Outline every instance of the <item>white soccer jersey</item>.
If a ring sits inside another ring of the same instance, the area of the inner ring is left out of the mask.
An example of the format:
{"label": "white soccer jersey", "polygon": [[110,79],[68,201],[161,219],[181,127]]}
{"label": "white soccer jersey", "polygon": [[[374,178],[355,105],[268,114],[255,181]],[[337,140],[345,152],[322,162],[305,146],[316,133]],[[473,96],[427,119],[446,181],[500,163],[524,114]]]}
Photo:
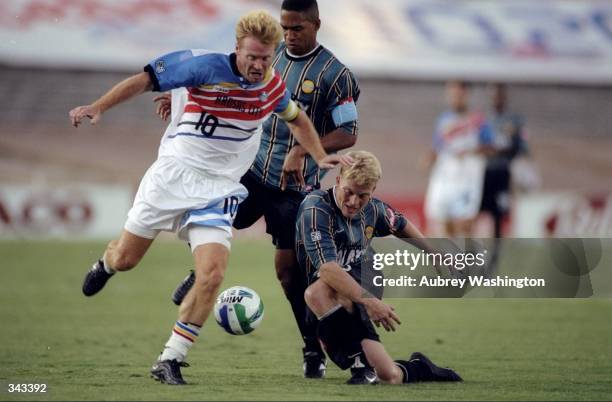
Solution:
{"label": "white soccer jersey", "polygon": [[153,61],[144,68],[151,75],[155,90],[162,91],[174,89],[172,93],[172,119],[162,139],[159,151],[159,157],[174,157],[189,167],[208,175],[225,177],[238,181],[252,164],[259,146],[262,124],[274,111],[287,121],[295,118],[299,110],[291,98],[279,74],[270,69],[262,83],[250,84],[238,73],[234,56],[197,50],[188,50],[168,54]]}
{"label": "white soccer jersey", "polygon": [[482,197],[482,188],[484,176],[485,160],[482,155],[476,153],[480,146],[492,143],[492,133],[483,116],[479,113],[458,114],[451,110],[442,114],[438,119],[433,139],[433,145],[437,158],[431,172],[429,184],[425,199],[425,213],[428,219],[442,221],[452,219],[471,219],[477,215]]}

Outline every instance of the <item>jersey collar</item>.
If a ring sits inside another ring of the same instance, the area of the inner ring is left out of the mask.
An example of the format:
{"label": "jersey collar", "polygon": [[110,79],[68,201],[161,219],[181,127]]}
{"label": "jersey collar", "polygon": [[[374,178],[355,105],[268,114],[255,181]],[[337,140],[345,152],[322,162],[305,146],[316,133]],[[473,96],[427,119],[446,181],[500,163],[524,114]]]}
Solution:
{"label": "jersey collar", "polygon": [[230,66],[232,70],[233,73],[238,77],[239,77],[244,80],[245,79],[240,72],[238,68],[236,60],[237,60],[237,57],[235,53],[230,53],[229,58],[230,62]]}
{"label": "jersey collar", "polygon": [[333,205],[336,210],[341,214],[342,214],[341,208],[339,207],[338,202],[336,196],[336,185],[335,185],[330,189],[328,190],[330,197],[333,202]]}
{"label": "jersey collar", "polygon": [[286,56],[289,60],[296,61],[301,61],[309,59],[317,55],[323,48],[323,46],[318,43],[317,43],[314,49],[309,52],[306,54],[300,56],[294,55],[290,53],[286,46],[285,47],[284,51]]}

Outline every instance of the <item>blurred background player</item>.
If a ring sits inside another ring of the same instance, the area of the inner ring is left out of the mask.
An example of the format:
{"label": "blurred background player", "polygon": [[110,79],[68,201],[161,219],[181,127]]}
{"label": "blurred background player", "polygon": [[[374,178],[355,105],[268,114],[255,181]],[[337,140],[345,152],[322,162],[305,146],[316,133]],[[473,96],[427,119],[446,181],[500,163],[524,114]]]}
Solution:
{"label": "blurred background player", "polygon": [[463,237],[471,235],[474,221],[478,214],[481,203],[485,164],[485,154],[492,149],[493,135],[482,112],[469,110],[469,85],[462,81],[449,81],[446,86],[446,98],[450,109],[442,113],[437,120],[433,136],[433,147],[426,165],[431,168],[429,183],[425,198],[425,211],[429,229],[432,225],[443,224],[442,235],[450,237]]}
{"label": "blurred background player", "polygon": [[528,155],[528,148],[525,136],[523,116],[508,110],[508,93],[506,85],[502,83],[496,83],[491,86],[491,108],[488,117],[493,136],[492,145],[493,151],[488,154],[484,178],[482,202],[480,208],[482,212],[491,214],[494,224],[494,236],[498,238],[502,237],[502,222],[509,212],[511,196],[511,164],[516,157]]}
{"label": "blurred background player", "polygon": [[[373,271],[367,261],[371,258],[371,242],[374,237],[383,237],[391,234],[403,239],[416,239],[423,242],[423,235],[405,217],[388,205],[372,196],[382,172],[379,161],[373,154],[365,151],[352,151],[347,154],[356,162],[352,166],[342,168],[334,186],[328,190],[320,190],[309,194],[301,205],[296,226],[297,233],[296,248],[301,267],[310,282],[305,294],[306,303],[319,319],[318,334],[331,360],[344,370],[351,366],[355,355],[372,365],[383,382],[395,384],[422,381],[462,381],[453,370],[438,367],[420,352],[413,353],[409,360],[393,361],[384,348],[370,320],[390,331],[401,321],[391,306],[381,301],[366,289],[370,288],[367,269]],[[377,382],[374,375],[370,383]]]}
{"label": "blurred background player", "polygon": [[281,28],[276,20],[266,12],[256,11],[243,15],[236,27],[236,50],[231,55],[188,50],[171,53],[154,60],[145,67],[143,72],[121,82],[92,104],[78,107],[70,111],[71,122],[76,128],[86,116],[95,124],[104,112],[116,105],[147,91],[166,91],[178,88],[187,88],[180,93],[182,109],[175,113],[161,141],[158,158],[143,177],[120,239],[111,241],[102,257],[87,274],[83,286],[84,295],[91,296],[99,292],[116,272],[129,270],[138,264],[160,231],[173,231],[190,244],[197,274],[189,303],[182,306],[168,342],[150,372],[156,380],[173,385],[185,384],[180,369],[212,308],[226,269],[232,235],[231,226],[238,205],[248,193],[239,180],[252,163],[259,146],[262,122],[274,112],[290,124],[294,133],[322,167],[329,167],[342,158],[327,156],[309,119],[295,104],[280,75],[271,68],[275,50],[281,39]]}
{"label": "blurred background player", "polygon": [[[298,142],[287,124],[274,115],[264,123],[261,145],[251,169],[240,180],[250,194],[241,204],[233,225],[237,230],[249,227],[263,216],[266,223],[266,229],[276,247],[275,260],[275,269],[285,295],[289,301],[303,340],[304,376],[308,378],[322,378],[325,373],[325,356],[316,337],[316,321],[307,319],[307,309],[303,297],[306,285],[298,267],[294,251],[295,223],[299,205],[307,193],[320,187],[320,182],[325,172],[319,169],[314,160]],[[356,105],[360,92],[358,84],[351,71],[334,56],[332,52],[317,42],[317,33],[321,25],[317,0],[283,0],[280,19],[285,41],[278,47],[272,65],[283,78],[293,99],[312,121],[321,138],[321,143],[328,153],[351,147],[356,141],[358,129],[358,115]],[[191,273],[179,286],[172,298],[179,305],[195,279]],[[170,115],[167,100],[162,100],[157,112],[163,117]],[[353,371],[353,381],[363,378],[364,370],[357,369]]]}

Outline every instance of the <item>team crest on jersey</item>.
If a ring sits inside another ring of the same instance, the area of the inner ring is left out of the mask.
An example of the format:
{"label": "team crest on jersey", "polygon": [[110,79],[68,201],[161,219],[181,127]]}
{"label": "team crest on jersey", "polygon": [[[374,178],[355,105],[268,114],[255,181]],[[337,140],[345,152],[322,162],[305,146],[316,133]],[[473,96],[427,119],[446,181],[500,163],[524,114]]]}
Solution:
{"label": "team crest on jersey", "polygon": [[315,85],[313,81],[307,79],[303,81],[301,88],[303,93],[308,94],[312,93],[314,91],[315,87]]}
{"label": "team crest on jersey", "polygon": [[231,90],[227,88],[219,85],[215,85],[213,88],[213,92],[214,91],[222,93],[229,93],[230,91]]}
{"label": "team crest on jersey", "polygon": [[371,239],[373,237],[374,231],[374,227],[372,226],[368,226],[365,228],[364,235],[365,235],[367,239]]}
{"label": "team crest on jersey", "polygon": [[270,95],[266,92],[262,92],[259,96],[259,100],[262,102],[266,102],[268,100],[269,96]]}
{"label": "team crest on jersey", "polygon": [[166,71],[166,68],[164,60],[157,60],[155,64],[155,70],[157,74],[158,74],[162,73]]}

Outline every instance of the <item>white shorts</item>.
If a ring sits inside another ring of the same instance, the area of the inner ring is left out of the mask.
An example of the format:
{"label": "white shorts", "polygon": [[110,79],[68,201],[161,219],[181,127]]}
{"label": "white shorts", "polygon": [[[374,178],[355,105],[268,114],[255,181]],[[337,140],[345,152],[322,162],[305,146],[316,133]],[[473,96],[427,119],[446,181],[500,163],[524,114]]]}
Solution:
{"label": "white shorts", "polygon": [[471,155],[460,158],[446,156],[437,160],[432,172],[425,200],[425,214],[428,220],[441,221],[471,219],[476,217],[480,208],[484,176],[485,160],[482,156]]}
{"label": "white shorts", "polygon": [[129,212],[125,226],[126,230],[138,236],[153,239],[161,231],[176,232],[180,238],[191,243],[192,250],[199,245],[207,243],[220,243],[229,248],[232,235],[232,224],[239,204],[248,194],[246,188],[239,183],[223,177],[209,176],[185,166],[180,161],[170,157],[161,157],[149,168],[142,179],[132,207]]}

